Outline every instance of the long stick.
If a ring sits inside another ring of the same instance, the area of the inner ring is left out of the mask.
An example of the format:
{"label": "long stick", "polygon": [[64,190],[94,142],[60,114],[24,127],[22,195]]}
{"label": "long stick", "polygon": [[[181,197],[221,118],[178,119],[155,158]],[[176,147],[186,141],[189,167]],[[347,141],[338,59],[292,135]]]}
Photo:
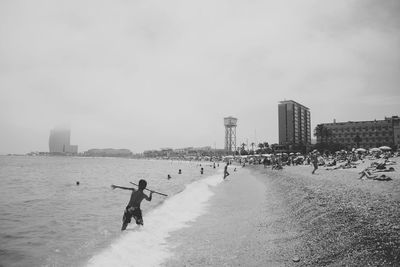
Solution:
{"label": "long stick", "polygon": [[[168,196],[168,195],[155,191],[147,189],[147,188],[144,189],[154,193],[164,196]],[[129,182],[132,184],[138,186],[138,185],[132,182]]]}

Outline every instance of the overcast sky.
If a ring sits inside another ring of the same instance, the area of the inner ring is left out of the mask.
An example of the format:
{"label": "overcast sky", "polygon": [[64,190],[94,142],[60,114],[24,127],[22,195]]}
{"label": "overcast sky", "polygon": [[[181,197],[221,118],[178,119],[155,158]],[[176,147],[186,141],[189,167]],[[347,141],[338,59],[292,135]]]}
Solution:
{"label": "overcast sky", "polygon": [[209,146],[223,148],[224,142],[223,116],[234,116],[238,118],[237,143],[266,141],[270,143],[278,142],[278,101],[294,100],[310,108],[313,129],[318,123],[337,121],[382,119],[386,116],[400,115],[400,0],[273,1],[203,0],[199,1],[177,0],[106,1],[2,0],[0,4],[0,154],[48,150],[49,131],[55,126],[68,124],[71,128],[71,143],[79,146],[79,151],[95,148],[128,148],[134,152],[165,147]]}

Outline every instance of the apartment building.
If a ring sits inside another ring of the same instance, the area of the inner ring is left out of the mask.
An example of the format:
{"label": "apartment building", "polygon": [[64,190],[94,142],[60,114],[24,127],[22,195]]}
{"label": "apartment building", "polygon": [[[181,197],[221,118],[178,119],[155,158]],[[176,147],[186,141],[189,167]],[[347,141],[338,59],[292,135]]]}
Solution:
{"label": "apartment building", "polygon": [[[319,124],[327,129],[326,133],[317,137],[317,143],[328,142],[339,143],[349,148],[356,147],[358,141],[360,147],[366,148],[370,148],[382,146],[400,146],[400,118],[396,115],[391,117],[385,117],[384,120],[362,121],[355,121],[327,123]],[[360,138],[356,138],[357,135]]]}
{"label": "apartment building", "polygon": [[279,134],[279,145],[296,145],[301,144],[306,146],[311,144],[311,122],[310,109],[292,100],[280,101],[278,107]]}

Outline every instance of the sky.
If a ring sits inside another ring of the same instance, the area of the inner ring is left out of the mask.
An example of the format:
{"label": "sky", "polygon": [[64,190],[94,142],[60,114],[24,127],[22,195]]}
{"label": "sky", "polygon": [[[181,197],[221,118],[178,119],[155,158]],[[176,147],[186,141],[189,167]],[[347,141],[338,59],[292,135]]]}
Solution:
{"label": "sky", "polygon": [[78,145],[80,152],[93,148],[126,148],[136,153],[151,149],[209,146],[224,148],[224,116],[238,117],[237,143],[248,142],[278,143],[278,102],[284,100],[293,100],[310,108],[312,127],[324,122],[384,119],[385,116],[400,115],[400,0],[338,0],[332,1],[310,0],[277,1],[259,0],[204,0],[200,1],[180,0],[123,0],[103,1],[72,0],[66,1],[46,0],[1,0],[0,5],[0,154],[48,151],[49,130],[59,125],[69,125],[71,132],[71,144]]}

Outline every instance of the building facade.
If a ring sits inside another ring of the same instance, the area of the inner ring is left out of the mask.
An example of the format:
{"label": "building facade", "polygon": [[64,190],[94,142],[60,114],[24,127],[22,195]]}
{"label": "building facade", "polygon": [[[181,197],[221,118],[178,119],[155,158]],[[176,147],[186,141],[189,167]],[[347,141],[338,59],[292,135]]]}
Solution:
{"label": "building facade", "polygon": [[309,146],[311,143],[311,122],[310,109],[292,100],[286,100],[280,102],[278,106],[279,135],[279,145],[289,146],[294,145],[300,145]]}
{"label": "building facade", "polygon": [[383,146],[400,147],[400,118],[396,115],[391,117],[387,117],[383,120],[363,121],[336,122],[319,124],[327,129],[327,134],[323,136],[317,136],[317,143],[325,142],[329,142],[341,144],[348,148],[352,148],[358,146],[365,148],[370,148]]}
{"label": "building facade", "polygon": [[221,154],[225,154],[225,150],[221,149],[214,149],[213,150],[211,146],[206,146],[202,147],[190,147],[174,149],[170,148],[166,148],[158,150],[148,150],[143,152],[143,156],[147,158],[188,158],[208,156],[213,156]]}

